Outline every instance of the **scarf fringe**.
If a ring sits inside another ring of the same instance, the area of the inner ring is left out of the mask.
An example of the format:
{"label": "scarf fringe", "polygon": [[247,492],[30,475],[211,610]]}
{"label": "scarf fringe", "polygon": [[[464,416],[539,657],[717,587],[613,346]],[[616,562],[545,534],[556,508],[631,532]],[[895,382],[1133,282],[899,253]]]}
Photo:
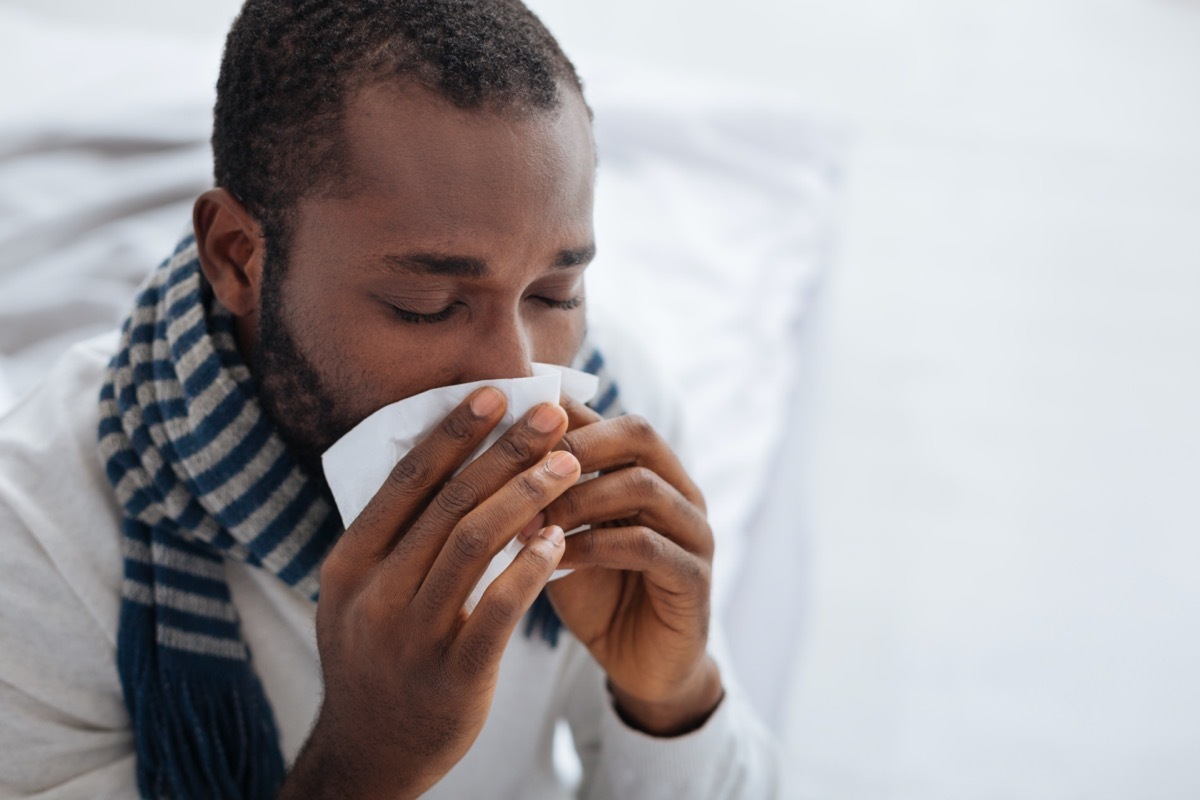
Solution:
{"label": "scarf fringe", "polygon": [[260,683],[249,663],[196,655],[191,658],[215,662],[211,670],[198,670],[195,663],[183,664],[156,646],[153,608],[126,603],[122,609],[118,651],[119,667],[126,704],[130,710],[137,754],[137,776],[139,792],[145,798],[175,798],[179,800],[245,800],[275,797],[286,775],[273,714]]}

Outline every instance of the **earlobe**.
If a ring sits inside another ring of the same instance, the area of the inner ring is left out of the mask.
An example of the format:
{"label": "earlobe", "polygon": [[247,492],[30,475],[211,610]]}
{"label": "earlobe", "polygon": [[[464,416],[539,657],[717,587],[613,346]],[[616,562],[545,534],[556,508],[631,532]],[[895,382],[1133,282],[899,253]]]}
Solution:
{"label": "earlobe", "polygon": [[198,196],[193,209],[193,220],[201,269],[221,304],[239,318],[253,317],[258,313],[265,247],[260,225],[231,193],[222,188],[214,188]]}

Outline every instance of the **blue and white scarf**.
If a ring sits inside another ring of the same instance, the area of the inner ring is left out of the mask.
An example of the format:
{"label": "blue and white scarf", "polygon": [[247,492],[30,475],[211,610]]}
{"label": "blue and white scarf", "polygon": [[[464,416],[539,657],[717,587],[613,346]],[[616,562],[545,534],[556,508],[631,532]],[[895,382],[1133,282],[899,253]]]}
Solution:
{"label": "blue and white scarf", "polygon": [[[141,289],[100,395],[99,454],[123,512],[125,569],[118,640],[118,667],[136,741],[138,788],[144,798],[270,798],[276,794],[285,774],[273,713],[255,672],[225,576],[225,560],[234,559],[268,571],[306,597],[317,599],[319,564],[343,531],[338,515],[287,447],[256,399],[254,381],[235,344],[233,316],[216,301],[200,270],[194,238],[188,235]],[[601,377],[601,390],[591,406],[607,417],[621,413],[616,384],[607,378],[600,353],[585,343],[575,364]],[[528,616],[526,634],[538,632],[553,646],[562,625],[543,592]]]}

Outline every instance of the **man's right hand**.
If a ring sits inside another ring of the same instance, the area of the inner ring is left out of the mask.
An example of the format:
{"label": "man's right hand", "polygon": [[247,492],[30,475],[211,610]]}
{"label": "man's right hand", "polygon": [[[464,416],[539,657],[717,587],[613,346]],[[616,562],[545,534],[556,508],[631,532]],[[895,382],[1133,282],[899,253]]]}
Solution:
{"label": "man's right hand", "polygon": [[328,555],[322,567],[315,629],[326,691],[318,719],[281,792],[280,798],[401,798],[417,796],[435,783],[463,757],[480,731],[491,706],[501,657],[514,629],[559,563],[564,550],[562,529],[553,526],[532,537],[513,563],[493,582],[469,617],[463,605],[494,555],[579,477],[579,462],[567,452],[549,453],[566,431],[568,417],[558,405],[540,404],[457,476],[453,474],[501,419],[505,397],[493,388],[476,391],[395,467],[385,484]]}

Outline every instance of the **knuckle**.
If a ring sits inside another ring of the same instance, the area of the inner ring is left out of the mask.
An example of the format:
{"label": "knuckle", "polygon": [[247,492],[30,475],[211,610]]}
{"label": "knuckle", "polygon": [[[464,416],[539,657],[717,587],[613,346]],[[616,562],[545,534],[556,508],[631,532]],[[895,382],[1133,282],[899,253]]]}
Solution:
{"label": "knuckle", "polygon": [[447,598],[453,595],[455,587],[454,576],[447,571],[439,570],[432,570],[425,577],[418,599],[409,606],[409,615],[417,629],[432,629],[431,622],[437,618]]}
{"label": "knuckle", "polygon": [[663,487],[661,478],[651,470],[642,466],[634,466],[626,470],[628,491],[636,497],[645,500],[655,499],[663,494]]}
{"label": "knuckle", "polygon": [[461,409],[456,413],[450,414],[442,421],[441,430],[445,437],[456,443],[465,443],[470,441],[476,433],[476,428]]}
{"label": "knuckle", "polygon": [[485,609],[490,622],[498,626],[506,625],[520,613],[521,609],[520,597],[512,589],[497,587]]}
{"label": "knuckle", "polygon": [[629,434],[638,439],[657,439],[658,435],[652,424],[643,416],[636,414],[629,414],[622,417],[622,422]]}
{"label": "knuckle", "polygon": [[474,508],[478,504],[476,493],[470,485],[461,479],[456,479],[446,484],[437,495],[436,503],[440,511],[453,518],[461,516]]}
{"label": "knuckle", "polygon": [[576,558],[594,558],[599,551],[601,534],[598,529],[593,529],[574,536],[570,537],[571,544]]}
{"label": "knuckle", "polygon": [[709,579],[709,571],[707,567],[703,562],[696,558],[687,558],[682,560],[680,567],[681,576],[687,584],[698,586],[707,586]]}
{"label": "knuckle", "polygon": [[712,561],[715,551],[715,537],[710,526],[702,513],[697,513],[694,507],[688,506],[697,523],[696,529],[698,533],[695,549],[698,554],[707,561]]}
{"label": "knuckle", "polygon": [[538,502],[542,501],[546,495],[546,487],[539,481],[535,479],[527,473],[522,473],[514,479],[513,484],[514,489],[518,492],[521,497],[531,501]]}
{"label": "knuckle", "polygon": [[563,450],[574,455],[579,459],[583,449],[582,441],[583,437],[582,434],[576,431],[570,431],[564,435],[556,446],[556,449]]}
{"label": "knuckle", "polygon": [[477,523],[462,523],[456,529],[452,540],[455,551],[462,562],[474,562],[486,558],[490,553],[490,538],[486,529]]}
{"label": "knuckle", "polygon": [[634,541],[635,552],[638,558],[648,563],[659,563],[666,554],[666,541],[655,532],[645,527],[640,527],[636,529]]}
{"label": "knuckle", "polygon": [[549,548],[538,546],[526,546],[522,552],[524,558],[535,566],[540,574],[549,570],[554,564],[554,560]]}
{"label": "knuckle", "polygon": [[686,497],[680,494],[676,494],[672,499],[671,507],[674,512],[682,518],[694,520],[707,524],[706,517],[704,511],[691,503]]}
{"label": "knuckle", "polygon": [[322,595],[333,595],[339,592],[342,586],[348,582],[348,570],[338,550],[335,549],[326,557],[319,570],[319,581]]}
{"label": "knuckle", "polygon": [[583,492],[572,490],[568,490],[561,495],[558,499],[568,519],[574,520],[583,517],[587,509],[587,504]]}
{"label": "knuckle", "polygon": [[427,459],[416,452],[410,452],[406,457],[396,464],[389,474],[388,483],[392,490],[401,493],[406,493],[414,489],[420,489],[427,486],[431,483],[432,468]]}
{"label": "knuckle", "polygon": [[524,465],[532,459],[532,449],[528,441],[516,435],[506,435],[499,440],[496,445],[504,456],[512,462]]}

